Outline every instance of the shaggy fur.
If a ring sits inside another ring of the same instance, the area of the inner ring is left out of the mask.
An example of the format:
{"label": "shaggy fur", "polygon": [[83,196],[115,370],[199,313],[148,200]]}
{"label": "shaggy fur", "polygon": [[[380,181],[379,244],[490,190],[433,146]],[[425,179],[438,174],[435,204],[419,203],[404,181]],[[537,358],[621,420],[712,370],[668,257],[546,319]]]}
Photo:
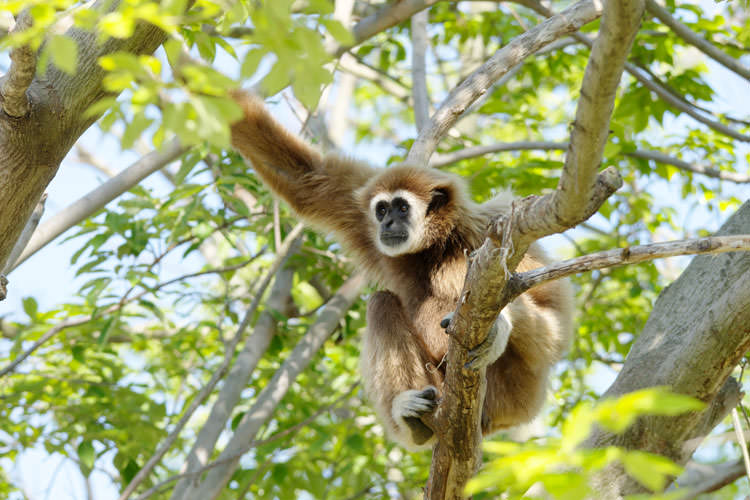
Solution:
{"label": "shaggy fur", "polygon": [[[428,446],[432,433],[413,414],[433,408],[426,401],[434,393],[426,386],[434,386],[440,394],[443,377],[441,362],[448,346],[448,338],[440,324],[441,319],[455,309],[466,271],[466,254],[482,244],[488,221],[509,209],[511,198],[505,193],[479,206],[468,198],[462,179],[436,170],[406,166],[378,169],[338,155],[324,156],[283,128],[269,115],[260,99],[242,92],[233,95],[244,112],[244,119],[232,125],[232,141],[235,148],[251,162],[256,173],[305,220],[325,231],[331,231],[383,290],[372,295],[368,305],[366,331],[362,347],[361,368],[365,389],[391,436],[409,449]],[[487,368],[488,383],[481,426],[484,434],[531,420],[543,404],[550,367],[565,353],[571,334],[571,290],[565,280],[544,284],[518,297],[504,311],[512,327],[505,353]],[[399,190],[410,192],[428,207],[422,222],[422,245],[413,253],[389,256],[377,250],[377,220],[370,214],[372,198],[380,193],[392,193]],[[549,261],[539,246],[532,245],[517,270],[531,270]]]}

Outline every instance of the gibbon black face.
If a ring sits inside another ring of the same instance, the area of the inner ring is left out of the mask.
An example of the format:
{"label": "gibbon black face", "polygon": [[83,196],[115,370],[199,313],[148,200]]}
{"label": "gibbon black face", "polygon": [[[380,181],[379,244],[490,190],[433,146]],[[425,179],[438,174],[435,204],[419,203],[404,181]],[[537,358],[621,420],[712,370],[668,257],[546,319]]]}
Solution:
{"label": "gibbon black face", "polygon": [[371,212],[377,226],[376,246],[384,255],[393,256],[416,252],[422,249],[423,233],[427,204],[413,193],[405,190],[397,190],[393,192],[381,192],[374,196],[370,202]]}
{"label": "gibbon black face", "polygon": [[406,200],[400,197],[396,197],[391,200],[390,204],[383,200],[379,201],[376,205],[375,210],[376,219],[380,222],[380,239],[383,244],[390,247],[397,247],[408,240],[410,227],[409,222],[409,215],[410,205]]}

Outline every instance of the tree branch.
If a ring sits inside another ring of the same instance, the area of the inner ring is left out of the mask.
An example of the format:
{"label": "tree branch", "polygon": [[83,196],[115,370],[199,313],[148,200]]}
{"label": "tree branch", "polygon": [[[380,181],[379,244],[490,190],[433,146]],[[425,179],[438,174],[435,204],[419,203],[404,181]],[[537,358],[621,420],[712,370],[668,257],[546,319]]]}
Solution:
{"label": "tree branch", "polygon": [[[429,165],[434,168],[440,168],[464,160],[473,158],[487,154],[512,151],[536,150],[543,151],[566,150],[569,143],[546,141],[518,141],[520,142],[497,143],[489,145],[470,147],[447,153],[436,154],[431,159]],[[688,162],[659,151],[635,150],[621,153],[624,155],[674,166],[681,169],[710,177],[737,183],[750,183],[750,175],[745,175],[734,172],[723,171],[716,168]]]}
{"label": "tree branch", "polygon": [[278,249],[276,258],[266,274],[251,304],[239,325],[235,334],[227,345],[225,351],[224,359],[209,381],[201,390],[195,399],[191,402],[190,406],[167,437],[148,461],[133,478],[120,495],[119,500],[126,500],[130,495],[148,476],[168,451],[177,439],[180,433],[195,411],[211,393],[217,384],[225,375],[234,356],[236,349],[260,304],[261,298],[271,279],[282,266],[305,226],[300,223],[288,234]]}
{"label": "tree branch", "polygon": [[430,102],[426,77],[426,63],[428,10],[423,10],[411,17],[412,47],[412,70],[414,105],[414,112],[417,131],[422,130],[429,119],[430,107]]}
{"label": "tree branch", "polygon": [[627,247],[594,253],[555,263],[551,265],[525,272],[513,275],[510,286],[520,294],[545,282],[558,279],[575,274],[600,269],[642,262],[662,258],[686,255],[715,254],[730,252],[750,250],[750,235],[739,235],[735,236],[717,236],[647,244]]}
{"label": "tree branch", "polygon": [[292,352],[258,396],[251,409],[243,416],[229,442],[218,458],[227,462],[209,471],[203,481],[196,487],[189,488],[183,496],[183,500],[193,499],[210,500],[217,498],[237,467],[240,456],[250,449],[255,436],[262,426],[272,415],[274,410],[298,375],[304,370],[357,298],[365,284],[364,274],[357,274],[347,280],[331,300],[300,342],[295,347]]}
{"label": "tree branch", "polygon": [[[2,107],[6,114],[15,118],[23,117],[29,112],[30,104],[27,91],[31,84],[36,72],[36,52],[27,44],[13,48],[10,53],[11,65],[9,71],[4,77],[0,91],[3,100]],[[33,20],[28,10],[24,9],[19,15],[16,24],[11,33],[22,31],[31,27]]]}
{"label": "tree branch", "polygon": [[[743,142],[750,142],[750,136],[738,132],[732,128],[727,126],[720,122],[711,119],[698,112],[693,106],[685,102],[658,83],[650,79],[644,75],[642,70],[632,63],[625,62],[625,70],[644,86],[650,90],[667,103],[679,110],[684,112],[699,122],[718,132]],[[548,17],[554,15],[554,13],[537,0],[528,0],[528,7]],[[594,42],[588,36],[577,32],[572,34],[573,37],[592,48]]]}
{"label": "tree branch", "polygon": [[[538,238],[568,228],[588,218],[622,182],[614,169],[608,169],[597,175],[616,91],[626,58],[637,30],[644,7],[642,1],[605,2],[598,36],[585,71],[571,142],[559,184],[555,192],[540,198],[530,197],[513,204],[510,213],[496,221],[489,230],[489,238],[469,259],[467,275],[454,318],[447,330],[450,336],[443,398],[433,416],[432,427],[439,438],[434,449],[426,496],[430,499],[462,498],[464,486],[481,463],[481,438],[480,423],[486,382],[485,369],[474,370],[464,367],[468,357],[467,346],[476,346],[486,340],[487,334],[498,313],[510,300],[512,292],[506,280],[520,261],[529,245]],[[585,12],[596,12],[593,7],[578,5]],[[432,149],[422,158],[426,164]],[[563,22],[567,29],[575,25]]]}
{"label": "tree branch", "polygon": [[667,10],[663,8],[654,0],[646,0],[646,7],[648,11],[666,25],[671,28],[673,32],[688,43],[696,47],[702,52],[717,62],[746,80],[750,81],[750,68],[742,64],[739,59],[731,57],[697,34],[670,14]]}
{"label": "tree branch", "polygon": [[176,138],[164,146],[163,150],[154,151],[143,157],[117,175],[84,196],[38,227],[21,255],[16,262],[12,264],[8,272],[13,270],[62,233],[100,210],[108,203],[121,195],[136,185],[151,174],[175,160],[189,148],[183,147]]}
{"label": "tree branch", "polygon": [[515,65],[533,53],[564,35],[576,31],[582,26],[601,16],[601,3],[590,0],[581,0],[556,16],[552,17],[512,40],[505,46],[499,50],[451,92],[418,135],[406,159],[409,164],[426,165],[438,143],[469,106],[488,91],[492,84],[505,74]]}
{"label": "tree branch", "polygon": [[[26,224],[10,255],[8,262],[11,263],[15,262],[19,257],[31,238],[38,226],[45,209],[45,204],[47,199],[47,195],[45,192],[42,196],[31,215]],[[7,265],[2,274],[8,274],[13,268]]]}
{"label": "tree branch", "polygon": [[[266,303],[266,307],[257,320],[253,330],[253,334],[245,343],[234,364],[211,409],[209,416],[201,428],[186,458],[181,472],[191,473],[206,465],[227,422],[230,418],[233,410],[241,399],[242,392],[246,387],[258,363],[267,350],[277,331],[277,322],[272,311],[288,312],[288,301],[293,282],[294,270],[284,267],[288,257],[297,252],[301,239],[298,237],[286,253],[281,265]],[[172,493],[172,498],[179,500],[190,485],[187,477],[179,481]]]}

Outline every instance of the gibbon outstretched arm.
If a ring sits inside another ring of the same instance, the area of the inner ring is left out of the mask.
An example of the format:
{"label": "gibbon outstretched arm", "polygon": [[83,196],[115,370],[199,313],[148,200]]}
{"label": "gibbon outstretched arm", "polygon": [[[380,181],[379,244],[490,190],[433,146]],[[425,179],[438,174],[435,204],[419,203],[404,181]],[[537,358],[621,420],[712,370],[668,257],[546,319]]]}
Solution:
{"label": "gibbon outstretched arm", "polygon": [[338,238],[349,250],[368,253],[371,246],[369,231],[363,221],[363,215],[355,197],[355,191],[364,185],[374,174],[374,170],[369,166],[335,155],[322,155],[298,137],[284,129],[267,111],[263,102],[259,97],[238,90],[232,96],[242,109],[244,117],[231,126],[231,137],[234,148],[250,161],[255,171],[270,189],[284,199],[300,217],[323,230],[337,233]]}

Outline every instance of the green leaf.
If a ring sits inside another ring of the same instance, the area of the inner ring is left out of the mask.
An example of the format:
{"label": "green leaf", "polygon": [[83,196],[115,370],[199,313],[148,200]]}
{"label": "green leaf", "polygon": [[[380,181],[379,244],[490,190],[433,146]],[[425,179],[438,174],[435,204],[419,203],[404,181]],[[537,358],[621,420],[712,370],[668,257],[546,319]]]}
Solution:
{"label": "green leaf", "polygon": [[38,304],[35,298],[31,297],[25,297],[22,301],[24,311],[29,317],[32,321],[35,320],[38,314]]}
{"label": "green leaf", "polygon": [[49,52],[52,63],[63,71],[71,75],[75,73],[77,64],[78,54],[78,47],[75,41],[71,38],[65,35],[54,35],[47,44],[49,48]]}
{"label": "green leaf", "polygon": [[675,477],[682,473],[682,468],[670,460],[662,456],[652,454],[638,451],[632,451],[626,453],[621,459],[626,472],[633,478],[644,486],[652,491],[660,491],[665,487],[670,476]]}
{"label": "green leaf", "polygon": [[84,440],[79,445],[77,451],[78,458],[80,462],[81,468],[85,476],[88,476],[93,469],[96,457],[96,454],[92,442],[88,440]]}

